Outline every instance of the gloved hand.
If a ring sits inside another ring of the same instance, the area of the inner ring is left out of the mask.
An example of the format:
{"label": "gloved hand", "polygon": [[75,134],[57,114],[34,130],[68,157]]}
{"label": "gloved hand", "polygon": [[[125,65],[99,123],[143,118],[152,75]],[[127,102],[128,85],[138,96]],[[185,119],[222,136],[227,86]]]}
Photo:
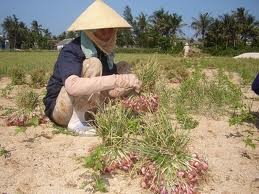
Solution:
{"label": "gloved hand", "polygon": [[141,81],[139,81],[135,74],[122,74],[118,75],[115,75],[115,83],[116,87],[121,88],[130,89],[128,88],[133,88],[137,91],[140,90],[141,86]]}
{"label": "gloved hand", "polygon": [[117,88],[130,89],[134,89],[137,93],[140,89],[141,85],[141,83],[134,74],[123,74],[121,75],[113,75],[96,77],[88,78],[81,78],[75,75],[72,75],[67,78],[65,82],[65,88],[68,93],[73,96],[80,96],[91,95],[91,94],[107,90],[111,90]]}
{"label": "gloved hand", "polygon": [[109,90],[108,92],[109,96],[113,98],[115,98],[122,97],[127,95],[133,90],[132,88],[128,89],[122,88],[116,88],[112,90]]}

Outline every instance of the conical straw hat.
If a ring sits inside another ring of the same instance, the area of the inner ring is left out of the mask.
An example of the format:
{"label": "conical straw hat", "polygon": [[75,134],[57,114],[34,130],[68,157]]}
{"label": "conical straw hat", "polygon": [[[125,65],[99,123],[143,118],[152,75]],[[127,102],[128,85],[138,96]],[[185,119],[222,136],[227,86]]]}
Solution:
{"label": "conical straw hat", "polygon": [[75,31],[90,30],[106,28],[131,28],[131,25],[115,11],[101,0],[95,0],[95,2],[90,5],[73,23],[68,29],[68,31]]}

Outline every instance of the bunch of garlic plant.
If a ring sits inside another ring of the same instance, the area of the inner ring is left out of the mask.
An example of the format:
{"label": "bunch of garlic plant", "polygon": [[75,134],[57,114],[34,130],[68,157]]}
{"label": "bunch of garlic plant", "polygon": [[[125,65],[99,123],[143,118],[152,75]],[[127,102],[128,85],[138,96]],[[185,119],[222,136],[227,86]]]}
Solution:
{"label": "bunch of garlic plant", "polygon": [[154,56],[153,58],[149,58],[147,62],[143,62],[141,61],[136,64],[134,69],[134,73],[136,73],[137,77],[141,80],[142,84],[142,91],[147,92],[151,92],[154,90],[156,81],[157,81],[159,74],[159,64]]}
{"label": "bunch of garlic plant", "polygon": [[143,132],[141,138],[136,140],[130,145],[132,150],[138,154],[140,159],[139,162],[143,164],[142,168],[147,169],[151,168],[156,170],[148,170],[148,175],[144,174],[144,181],[148,188],[157,192],[163,187],[172,188],[177,181],[177,172],[188,168],[188,161],[191,157],[188,155],[187,144],[189,140],[188,134],[188,130],[181,130],[174,127],[171,122],[170,116],[165,110],[161,109],[157,112],[144,117],[142,126]]}
{"label": "bunch of garlic plant", "polygon": [[193,171],[189,161],[194,160],[187,148],[189,137],[189,130],[183,130],[173,125],[171,121],[174,111],[175,90],[168,89],[164,80],[158,79],[158,64],[150,59],[148,62],[137,69],[137,73],[143,84],[143,93],[149,93],[154,92],[158,98],[158,104],[157,111],[138,112],[134,112],[130,109],[125,108],[121,101],[110,102],[100,109],[95,116],[98,134],[102,139],[102,145],[100,146],[85,159],[87,166],[97,169],[102,173],[112,173],[117,169],[123,170],[127,172],[133,171],[144,176],[141,185],[144,188],[149,189],[156,193],[161,193],[164,191],[172,191],[176,188],[182,188],[189,183],[188,188],[192,188],[186,177],[179,176],[179,173],[189,175]]}
{"label": "bunch of garlic plant", "polygon": [[97,132],[98,136],[102,138],[102,141],[105,146],[109,146],[117,148],[121,148],[122,147],[128,142],[132,135],[135,135],[139,133],[140,125],[140,121],[138,117],[129,109],[127,109],[119,102],[114,102],[116,103],[108,102],[104,107],[104,108],[99,109],[99,110],[95,116],[95,119],[97,128]]}

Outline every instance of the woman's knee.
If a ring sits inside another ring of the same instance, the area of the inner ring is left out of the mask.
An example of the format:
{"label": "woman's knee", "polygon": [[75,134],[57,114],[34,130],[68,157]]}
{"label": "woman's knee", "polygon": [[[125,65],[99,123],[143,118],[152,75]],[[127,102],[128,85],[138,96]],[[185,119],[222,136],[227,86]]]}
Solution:
{"label": "woman's knee", "polygon": [[92,58],[85,59],[83,62],[83,64],[81,76],[84,77],[88,77],[88,78],[92,77],[101,76],[102,74],[102,65],[101,61],[98,58],[94,57],[90,57]]}
{"label": "woman's knee", "polygon": [[73,109],[73,101],[66,91],[64,87],[63,86],[57,98],[55,107],[52,114],[52,117],[55,122],[56,123],[60,125],[65,126],[67,125],[72,115]]}

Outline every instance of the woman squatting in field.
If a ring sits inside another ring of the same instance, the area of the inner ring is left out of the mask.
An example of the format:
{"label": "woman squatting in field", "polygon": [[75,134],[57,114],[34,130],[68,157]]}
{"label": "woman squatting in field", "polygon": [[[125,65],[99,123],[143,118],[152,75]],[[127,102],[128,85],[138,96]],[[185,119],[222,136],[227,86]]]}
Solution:
{"label": "woman squatting in field", "polygon": [[91,136],[96,134],[95,130],[85,118],[85,113],[94,110],[98,106],[104,103],[105,99],[108,97],[114,98],[123,96],[132,90],[140,90],[141,83],[135,75],[130,73],[130,66],[125,62],[120,62],[114,65],[114,55],[113,50],[115,46],[118,29],[131,27],[128,23],[111,8],[101,0],[97,0],[87,8],[75,21],[67,31],[75,31],[80,32],[80,36],[65,46],[61,51],[55,65],[53,73],[48,83],[47,89],[47,93],[44,99],[45,109],[45,114],[54,122],[59,125],[68,127],[68,129],[81,135]]}

